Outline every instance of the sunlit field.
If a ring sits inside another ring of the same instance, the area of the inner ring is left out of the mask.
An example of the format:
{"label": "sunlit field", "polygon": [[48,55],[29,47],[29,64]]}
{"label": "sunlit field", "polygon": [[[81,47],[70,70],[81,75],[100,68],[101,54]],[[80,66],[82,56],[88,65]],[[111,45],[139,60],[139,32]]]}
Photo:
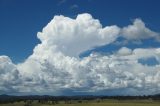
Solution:
{"label": "sunlit field", "polygon": [[101,101],[93,100],[89,101],[87,100],[84,100],[80,101],[70,101],[66,103],[65,101],[60,101],[57,103],[53,103],[49,101],[46,103],[40,103],[37,101],[33,101],[32,103],[20,102],[11,103],[5,104],[0,104],[0,106],[160,106],[160,101],[144,100],[99,100]]}

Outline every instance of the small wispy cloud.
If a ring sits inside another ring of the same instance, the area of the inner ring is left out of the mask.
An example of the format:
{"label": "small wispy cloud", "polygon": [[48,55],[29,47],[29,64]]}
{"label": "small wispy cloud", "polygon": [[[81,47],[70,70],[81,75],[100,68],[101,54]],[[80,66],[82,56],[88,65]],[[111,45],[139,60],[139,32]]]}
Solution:
{"label": "small wispy cloud", "polygon": [[58,4],[57,5],[59,6],[65,3],[67,0],[59,0]]}
{"label": "small wispy cloud", "polygon": [[88,2],[92,2],[92,0],[87,0]]}
{"label": "small wispy cloud", "polygon": [[80,7],[76,4],[72,5],[71,4],[70,9],[76,9]]}

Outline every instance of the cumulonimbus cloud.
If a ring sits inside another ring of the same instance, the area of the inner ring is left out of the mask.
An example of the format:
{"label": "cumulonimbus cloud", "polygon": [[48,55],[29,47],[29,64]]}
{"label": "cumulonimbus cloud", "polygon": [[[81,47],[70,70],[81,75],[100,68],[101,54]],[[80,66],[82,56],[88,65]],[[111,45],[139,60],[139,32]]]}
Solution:
{"label": "cumulonimbus cloud", "polygon": [[52,47],[53,49],[57,49],[56,51],[62,52],[64,54],[68,56],[77,56],[82,52],[86,50],[90,49],[95,46],[99,46],[111,43],[112,42],[117,38],[120,32],[120,28],[115,25],[111,26],[107,26],[103,28],[99,21],[100,20],[95,19],[89,14],[79,14],[76,19],[72,19],[67,17],[61,16],[55,16],[47,26],[43,28],[42,32],[38,32],[38,38],[41,40],[42,44],[48,47]]}
{"label": "cumulonimbus cloud", "polygon": [[155,38],[159,37],[159,33],[152,31],[145,26],[143,20],[137,19],[132,23],[134,24],[123,28],[121,28],[115,25],[103,27],[102,26],[98,19],[94,19],[90,14],[84,13],[86,14],[80,14],[74,19],[60,15],[61,16],[56,16],[43,28],[42,32],[38,32],[37,36],[41,43],[36,46],[33,51],[33,54],[31,55],[23,62],[15,65],[7,56],[0,56],[0,76],[1,80],[0,87],[0,93],[7,92],[27,92],[46,93],[46,91],[53,94],[62,93],[65,89],[74,92],[87,92],[94,93],[102,91],[113,90],[119,91],[119,94],[121,89],[125,89],[126,94],[152,94],[160,92],[160,65],[149,66],[141,63],[137,60],[153,57],[159,64],[160,62],[160,48],[147,48],[149,49],[138,48],[133,50],[126,47],[123,47],[116,52],[112,54],[108,55],[103,55],[99,53],[91,53],[88,57],[80,58],[78,57],[80,53],[93,48],[96,46],[101,46],[109,44],[117,40],[118,37],[123,37],[128,40],[145,39],[152,37]]}

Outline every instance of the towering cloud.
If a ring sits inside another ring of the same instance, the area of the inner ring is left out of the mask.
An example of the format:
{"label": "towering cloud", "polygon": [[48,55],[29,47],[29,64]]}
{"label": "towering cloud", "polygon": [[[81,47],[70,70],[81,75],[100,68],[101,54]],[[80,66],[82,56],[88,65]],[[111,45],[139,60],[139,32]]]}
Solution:
{"label": "towering cloud", "polygon": [[72,19],[67,17],[61,16],[55,16],[51,22],[45,27],[44,26],[43,31],[38,33],[38,37],[41,41],[43,46],[51,47],[57,51],[61,52],[66,55],[69,56],[77,56],[82,52],[86,50],[90,49],[96,46],[99,46],[111,43],[112,42],[118,37],[120,30],[120,28],[116,26],[107,26],[103,28],[99,21],[100,20],[94,19],[90,14],[84,13],[86,14],[82,14],[78,15],[76,19]]}
{"label": "towering cloud", "polygon": [[[100,53],[91,53],[88,57],[80,58],[78,57],[80,53],[93,48],[97,46],[101,46],[109,44],[117,40],[117,38],[122,36],[129,40],[146,39],[152,37],[154,38],[159,37],[158,33],[150,30],[144,24],[140,19],[136,19],[133,24],[123,28],[119,28],[117,25],[103,27],[99,21],[100,20],[95,19],[88,13],[77,15],[76,19],[72,19],[68,17],[60,16],[56,16],[43,28],[42,32],[38,32],[37,36],[40,39],[41,43],[36,46],[33,51],[33,54],[26,59],[25,62],[14,65],[8,57],[4,56],[0,56],[0,74],[2,82],[0,84],[0,92],[26,92],[58,94],[63,94],[64,91],[68,90],[69,93],[84,92],[91,93],[102,92],[100,91],[106,92],[109,90],[117,91],[117,95],[121,90],[125,90],[125,94],[150,94],[159,93],[160,87],[160,48],[147,48],[149,49],[138,48],[133,50],[127,47],[123,47],[112,54],[107,55],[103,55]],[[142,64],[138,59],[145,59],[150,57],[154,58],[158,64],[152,65]]]}

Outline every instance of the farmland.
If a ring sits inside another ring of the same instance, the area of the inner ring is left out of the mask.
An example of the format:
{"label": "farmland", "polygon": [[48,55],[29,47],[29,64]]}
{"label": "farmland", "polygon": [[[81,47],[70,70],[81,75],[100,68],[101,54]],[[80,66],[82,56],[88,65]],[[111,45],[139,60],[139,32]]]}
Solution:
{"label": "farmland", "polygon": [[80,100],[82,101],[76,100],[72,100],[66,103],[66,101],[59,101],[58,103],[54,103],[47,101],[49,102],[41,103],[36,100],[32,101],[32,103],[27,104],[29,103],[23,101],[11,103],[4,104],[0,104],[0,106],[158,106],[160,105],[160,101],[146,100],[116,100],[110,99],[107,99],[103,100]]}

